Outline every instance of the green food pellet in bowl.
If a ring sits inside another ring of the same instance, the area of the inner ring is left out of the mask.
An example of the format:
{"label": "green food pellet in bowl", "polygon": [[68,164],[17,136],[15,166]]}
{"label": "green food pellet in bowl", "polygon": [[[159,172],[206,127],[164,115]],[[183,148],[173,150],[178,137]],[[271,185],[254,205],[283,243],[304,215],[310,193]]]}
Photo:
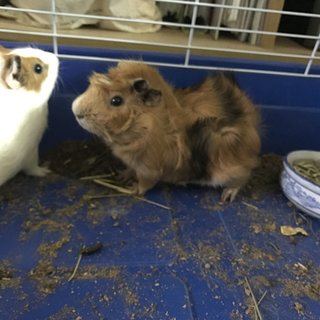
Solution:
{"label": "green food pellet in bowl", "polygon": [[311,181],[320,186],[320,160],[304,159],[298,159],[300,160],[296,160],[292,163],[292,167],[300,174]]}

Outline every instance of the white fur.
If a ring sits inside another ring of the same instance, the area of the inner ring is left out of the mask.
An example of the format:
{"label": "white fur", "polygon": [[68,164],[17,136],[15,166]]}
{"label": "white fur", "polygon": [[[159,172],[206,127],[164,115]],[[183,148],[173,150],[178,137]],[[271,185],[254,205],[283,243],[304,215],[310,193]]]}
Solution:
{"label": "white fur", "polygon": [[[38,166],[38,149],[43,133],[47,126],[47,117],[48,111],[47,102],[53,90],[58,74],[59,61],[55,55],[38,49],[28,48],[19,48],[11,51],[12,54],[28,57],[36,57],[40,59],[45,63],[49,65],[48,75],[41,85],[40,92],[27,90],[23,87],[15,89],[9,89],[0,85],[0,186],[13,177],[21,170],[28,174],[39,176],[45,175],[49,170]],[[0,69],[1,67],[1,58],[0,60]]]}

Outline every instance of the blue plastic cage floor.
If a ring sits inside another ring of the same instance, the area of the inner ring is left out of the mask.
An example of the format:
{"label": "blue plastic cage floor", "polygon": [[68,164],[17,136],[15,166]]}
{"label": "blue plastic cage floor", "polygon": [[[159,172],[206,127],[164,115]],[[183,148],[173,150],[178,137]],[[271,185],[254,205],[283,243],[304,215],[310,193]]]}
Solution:
{"label": "blue plastic cage floor", "polygon": [[[232,204],[218,205],[220,190],[193,186],[184,187],[165,185],[159,185],[147,194],[147,198],[171,207],[167,210],[129,197],[116,197],[85,201],[84,196],[103,193],[105,189],[90,182],[53,174],[47,178],[41,179],[19,175],[0,189],[0,301],[1,319],[113,319],[206,320],[221,319],[255,319],[253,300],[246,281],[248,281],[256,299],[261,299],[259,309],[264,319],[320,319],[319,221],[302,215],[293,206],[289,205],[278,184],[278,172],[276,167],[272,172],[264,171],[267,178],[262,180],[262,186],[255,184],[242,192]],[[91,255],[83,256],[73,281],[68,281],[76,262],[80,247],[98,243],[104,244],[102,250]],[[308,236],[286,237],[279,232],[282,225],[301,226],[308,232]]]}

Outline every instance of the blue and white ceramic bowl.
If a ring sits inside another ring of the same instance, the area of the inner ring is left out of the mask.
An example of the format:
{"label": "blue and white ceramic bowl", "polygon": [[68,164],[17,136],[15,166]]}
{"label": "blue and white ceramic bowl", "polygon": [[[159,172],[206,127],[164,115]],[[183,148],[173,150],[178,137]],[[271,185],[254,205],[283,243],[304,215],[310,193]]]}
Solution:
{"label": "blue and white ceramic bowl", "polygon": [[296,160],[303,159],[320,160],[320,152],[314,151],[300,150],[302,151],[294,151],[288,154],[283,161],[284,168],[281,175],[281,186],[284,193],[288,199],[300,209],[304,212],[316,218],[320,218],[320,187],[300,174],[295,171],[292,165]]}

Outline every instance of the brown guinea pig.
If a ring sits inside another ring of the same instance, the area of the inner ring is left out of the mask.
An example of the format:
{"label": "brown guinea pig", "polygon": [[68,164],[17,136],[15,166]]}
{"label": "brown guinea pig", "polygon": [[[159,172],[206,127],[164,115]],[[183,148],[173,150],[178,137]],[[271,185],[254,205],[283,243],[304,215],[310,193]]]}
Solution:
{"label": "brown guinea pig", "polygon": [[233,80],[223,75],[208,78],[196,88],[174,89],[165,81],[156,69],[141,62],[123,61],[116,67],[109,70],[108,74],[92,74],[88,89],[73,102],[72,109],[80,125],[85,129],[101,137],[117,157],[121,159],[135,174],[138,182],[133,191],[141,195],[153,187],[159,181],[174,183],[195,183],[225,187],[221,198],[223,202],[228,200],[232,201],[239,190],[247,181],[253,168],[257,165],[260,142],[258,131],[258,113],[250,101]]}

